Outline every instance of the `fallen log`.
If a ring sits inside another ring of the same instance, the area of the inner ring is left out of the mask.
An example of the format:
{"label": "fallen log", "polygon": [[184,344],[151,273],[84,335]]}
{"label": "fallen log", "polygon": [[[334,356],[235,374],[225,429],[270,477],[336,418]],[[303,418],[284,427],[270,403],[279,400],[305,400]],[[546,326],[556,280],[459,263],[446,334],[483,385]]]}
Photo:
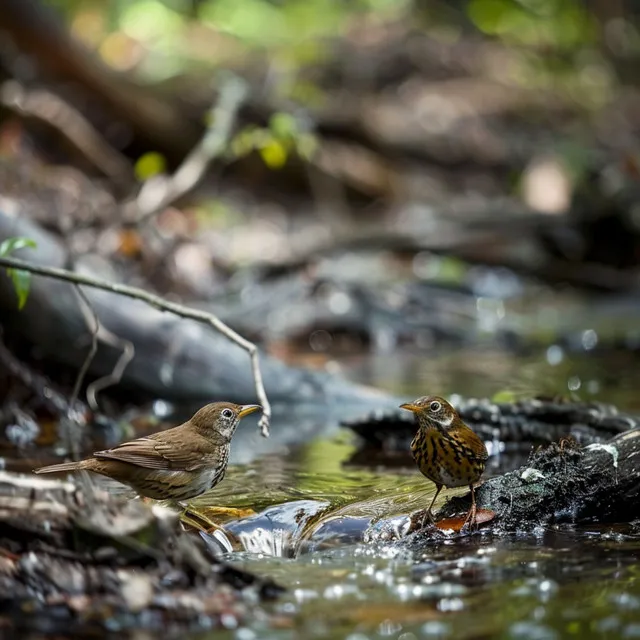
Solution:
{"label": "fallen log", "polygon": [[[120,383],[124,388],[187,405],[198,405],[218,398],[246,403],[257,401],[248,355],[244,350],[200,323],[179,318],[150,307],[143,302],[120,297],[112,293],[84,287],[83,291],[102,324],[108,331],[134,346],[135,354],[123,373]],[[79,368],[84,361],[91,342],[91,333],[72,285],[43,277],[33,277],[26,307],[18,311],[12,281],[2,272],[0,276],[0,323],[6,332],[31,344],[45,359]],[[360,415],[366,407],[389,407],[397,405],[397,400],[375,390],[349,383],[337,376],[290,366],[264,354],[259,358],[267,394],[274,404],[314,406],[329,420]],[[25,236],[37,242],[37,249],[30,252],[27,257],[33,264],[61,267],[67,262],[67,252],[59,240],[22,216],[0,212],[0,241],[8,237]],[[88,370],[94,377],[109,376],[122,352],[114,345],[101,342]],[[98,275],[88,262],[80,260],[78,271],[90,275]]]}
{"label": "fallen log", "polygon": [[[480,488],[477,494],[480,507],[492,509],[500,515],[500,527],[511,529],[567,522],[574,523],[603,522],[630,522],[640,516],[640,429],[636,428],[621,434],[603,444],[593,444],[581,448],[568,441],[553,444],[545,449],[534,452],[524,468],[487,481]],[[459,508],[459,501],[453,501],[448,510]]]}

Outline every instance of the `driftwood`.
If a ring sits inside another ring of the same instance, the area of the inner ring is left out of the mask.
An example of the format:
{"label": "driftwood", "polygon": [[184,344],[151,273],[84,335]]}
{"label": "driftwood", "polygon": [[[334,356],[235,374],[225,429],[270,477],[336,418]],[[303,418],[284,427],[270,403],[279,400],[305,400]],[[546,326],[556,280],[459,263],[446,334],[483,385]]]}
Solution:
{"label": "driftwood", "polygon": [[[546,527],[563,524],[576,525],[600,525],[608,523],[630,523],[640,518],[640,429],[636,428],[621,434],[603,444],[591,444],[581,449],[573,439],[564,439],[545,448],[540,448],[531,454],[527,463],[518,469],[489,479],[475,489],[478,510],[494,511],[495,517],[482,526],[494,534],[543,531]],[[369,540],[397,538],[395,544],[403,548],[419,551],[443,540],[443,535],[451,540],[469,535],[469,532],[443,532],[432,525],[422,526],[424,511],[414,512],[404,523],[381,522],[366,535]],[[462,522],[470,506],[470,494],[450,498],[435,515],[438,521],[453,518]]]}
{"label": "driftwood", "polygon": [[[188,625],[201,615],[216,627],[222,615],[232,615],[239,619],[255,618],[256,607],[243,600],[240,590],[252,589],[259,600],[276,596],[282,590],[271,581],[259,579],[210,556],[201,540],[181,530],[176,512],[160,507],[150,507],[140,501],[123,501],[103,492],[83,493],[69,483],[0,472],[0,608],[11,612],[17,626],[47,628],[55,622],[66,626],[73,620],[103,626],[113,616],[134,625],[144,616],[145,626]],[[38,608],[37,621],[27,614]]]}

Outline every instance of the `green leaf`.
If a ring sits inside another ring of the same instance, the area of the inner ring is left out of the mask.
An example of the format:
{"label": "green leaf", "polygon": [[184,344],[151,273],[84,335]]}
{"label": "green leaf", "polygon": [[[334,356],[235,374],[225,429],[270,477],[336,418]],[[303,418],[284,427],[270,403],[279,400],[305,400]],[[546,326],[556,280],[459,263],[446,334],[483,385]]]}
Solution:
{"label": "green leaf", "polygon": [[[22,310],[26,303],[28,298],[30,287],[31,277],[31,273],[20,269],[6,268],[7,274],[12,280],[16,294],[18,298],[18,309]],[[4,257],[8,256],[15,251],[25,248],[36,248],[36,243],[32,239],[21,237],[15,237],[7,239],[0,244],[0,257]]]}
{"label": "green leaf", "polygon": [[13,269],[7,269],[7,273],[12,280],[13,281],[14,289],[18,298],[18,309],[22,310],[26,303],[29,294],[31,278],[31,273],[23,270]]}
{"label": "green leaf", "polygon": [[276,137],[282,139],[295,138],[298,131],[297,123],[294,117],[287,113],[279,112],[272,115],[269,122],[269,128]]}
{"label": "green leaf", "polygon": [[14,237],[7,239],[0,244],[0,257],[4,257],[9,255],[13,252],[17,250],[29,247],[30,248],[36,248],[36,242],[30,239],[23,237]]}

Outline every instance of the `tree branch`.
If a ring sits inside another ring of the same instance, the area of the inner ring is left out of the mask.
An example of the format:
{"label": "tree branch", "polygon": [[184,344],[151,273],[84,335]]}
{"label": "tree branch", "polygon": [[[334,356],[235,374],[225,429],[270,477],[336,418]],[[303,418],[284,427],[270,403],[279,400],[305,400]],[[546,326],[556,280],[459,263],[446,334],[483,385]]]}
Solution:
{"label": "tree branch", "polygon": [[122,284],[114,283],[58,268],[36,265],[23,260],[14,258],[0,257],[0,267],[23,270],[34,274],[52,278],[74,284],[87,286],[143,301],[159,310],[166,311],[183,318],[195,320],[209,325],[247,352],[250,356],[257,397],[263,408],[262,416],[259,421],[259,426],[263,436],[268,438],[271,409],[264,386],[259,361],[259,356],[257,346],[237,333],[213,314],[168,301],[161,297],[141,289]]}
{"label": "tree branch", "polygon": [[200,141],[185,158],[176,171],[170,176],[160,180],[150,180],[144,184],[135,200],[124,207],[124,218],[140,223],[149,219],[161,212],[191,191],[198,184],[213,161],[225,152],[233,131],[238,111],[248,94],[248,86],[243,79],[233,76],[221,86],[217,104],[210,109],[209,116],[212,123]]}

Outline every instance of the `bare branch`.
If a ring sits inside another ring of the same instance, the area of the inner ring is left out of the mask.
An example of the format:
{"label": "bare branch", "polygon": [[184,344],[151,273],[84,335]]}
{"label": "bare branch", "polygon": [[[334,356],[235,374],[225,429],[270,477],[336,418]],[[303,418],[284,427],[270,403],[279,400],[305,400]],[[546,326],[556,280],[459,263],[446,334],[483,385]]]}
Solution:
{"label": "bare branch", "polygon": [[213,123],[207,130],[202,139],[185,158],[174,174],[161,181],[151,180],[142,187],[136,199],[125,208],[125,218],[142,222],[161,212],[193,189],[202,178],[212,162],[224,153],[232,134],[238,110],[248,94],[248,87],[242,79],[233,76],[222,85],[217,103],[208,114]]}
{"label": "bare branch", "polygon": [[264,385],[260,368],[258,349],[255,344],[241,336],[213,314],[168,301],[161,297],[141,289],[122,284],[113,283],[63,269],[38,265],[16,258],[0,257],[0,267],[19,269],[35,274],[56,279],[74,284],[87,286],[143,301],[159,310],[166,311],[183,318],[195,320],[209,325],[247,352],[250,356],[257,398],[263,408],[263,414],[259,421],[259,426],[263,436],[268,437],[271,408]]}
{"label": "bare branch", "polygon": [[[94,328],[89,327],[91,331],[91,346],[79,371],[75,381],[66,415],[61,421],[61,425],[66,433],[69,448],[75,461],[80,457],[80,442],[83,428],[87,424],[78,412],[74,410],[85,376],[98,348],[98,338],[99,322],[96,312],[85,294],[80,287],[75,285],[75,291],[80,300],[87,323],[93,322]],[[88,472],[84,471],[80,474],[80,481],[89,500],[88,507],[93,510],[94,504],[93,482]]]}
{"label": "bare branch", "polygon": [[98,334],[100,326],[99,320],[95,310],[80,287],[76,285],[75,289],[77,294],[81,300],[86,311],[85,316],[88,326],[90,319],[94,326],[93,328],[89,327],[91,332],[91,345],[86,357],[78,373],[72,392],[69,404],[73,407],[78,397],[83,382],[89,367],[97,351],[98,345]]}
{"label": "bare branch", "polygon": [[80,290],[80,286],[76,288],[83,302],[82,311],[88,326],[93,323],[96,329],[92,331],[92,351],[88,356],[78,377],[74,391],[76,395],[80,392],[78,383],[82,381],[88,367],[97,350],[98,342],[106,343],[116,348],[120,348],[122,351],[111,373],[92,382],[87,386],[86,393],[87,402],[93,411],[99,411],[96,394],[112,385],[119,383],[126,368],[135,355],[135,347],[131,341],[120,338],[107,329],[100,321],[95,310],[84,293]]}
{"label": "bare branch", "polygon": [[[83,312],[89,326],[89,320],[93,320],[95,328],[89,327],[91,332],[91,345],[76,378],[70,398],[67,412],[60,421],[60,427],[65,439],[67,448],[71,453],[74,460],[78,460],[80,456],[80,443],[82,430],[86,423],[81,413],[75,409],[81,387],[87,371],[97,351],[97,333],[99,325],[95,312],[86,296],[80,287],[75,285],[75,291],[79,298]],[[87,479],[87,474],[82,474],[82,482],[87,490],[92,486]]]}
{"label": "bare branch", "polygon": [[100,339],[122,349],[122,352],[117,361],[111,373],[92,382],[87,388],[87,401],[89,405],[93,410],[97,410],[98,406],[97,401],[97,393],[115,384],[119,383],[126,368],[133,358],[135,354],[135,345],[130,341],[117,336],[108,330],[102,325],[100,325],[99,332]]}

